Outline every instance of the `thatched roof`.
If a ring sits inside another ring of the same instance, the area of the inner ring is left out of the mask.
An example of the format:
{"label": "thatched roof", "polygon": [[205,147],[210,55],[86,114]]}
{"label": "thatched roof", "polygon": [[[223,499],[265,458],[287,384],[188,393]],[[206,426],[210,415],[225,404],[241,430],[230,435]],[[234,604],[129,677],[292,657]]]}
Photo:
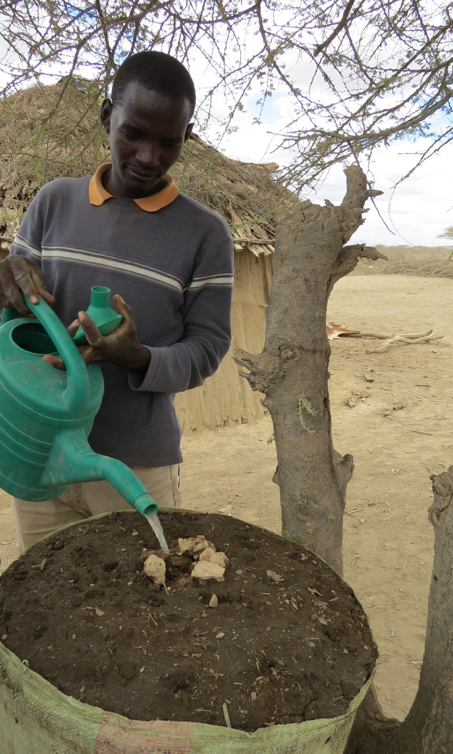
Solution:
{"label": "thatched roof", "polygon": [[[86,89],[79,89],[71,82],[63,80],[56,85],[46,87],[38,85],[14,94],[0,102],[0,237],[12,238],[28,205],[41,185],[55,178],[66,176],[79,177],[93,172],[100,163],[108,159],[108,141],[99,121],[99,95],[94,85],[87,84]],[[182,191],[221,214],[229,223],[237,252],[247,249],[256,255],[272,253],[277,216],[297,202],[296,197],[271,177],[277,165],[259,165],[231,160],[195,135],[186,145],[182,156],[172,171],[175,181]]]}

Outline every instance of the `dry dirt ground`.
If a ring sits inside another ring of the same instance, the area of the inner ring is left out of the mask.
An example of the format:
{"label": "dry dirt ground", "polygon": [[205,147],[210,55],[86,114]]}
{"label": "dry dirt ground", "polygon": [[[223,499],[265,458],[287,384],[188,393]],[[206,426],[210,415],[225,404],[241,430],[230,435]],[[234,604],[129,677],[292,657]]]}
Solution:
{"label": "dry dirt ground", "polygon": [[[367,350],[381,345],[379,341],[342,339],[332,342],[330,389],[335,447],[342,453],[353,453],[356,471],[348,488],[345,522],[345,576],[366,609],[381,653],[376,681],[380,700],[386,713],[403,719],[416,691],[423,650],[427,600],[432,564],[433,532],[426,515],[432,499],[429,475],[446,469],[453,461],[453,347],[436,343],[407,346],[395,345],[385,354],[367,354]],[[280,527],[278,488],[271,481],[276,463],[270,418],[266,418],[254,425],[243,425],[183,438],[182,482],[185,508],[226,513],[278,532]],[[452,279],[375,275],[349,277],[339,282],[332,295],[327,318],[353,329],[399,332],[417,332],[431,327],[445,336],[445,343],[453,343]],[[13,525],[6,494],[0,497],[0,571],[16,556]]]}

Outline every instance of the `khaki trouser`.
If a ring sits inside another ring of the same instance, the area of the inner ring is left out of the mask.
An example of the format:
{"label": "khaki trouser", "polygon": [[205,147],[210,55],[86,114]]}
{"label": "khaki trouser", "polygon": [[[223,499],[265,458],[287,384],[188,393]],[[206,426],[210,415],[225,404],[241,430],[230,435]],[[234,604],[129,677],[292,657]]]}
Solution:
{"label": "khaki trouser", "polygon": [[[130,506],[108,482],[102,481],[72,484],[61,497],[42,502],[30,502],[12,497],[12,503],[19,553],[23,554],[35,542],[62,527],[104,512],[123,510],[130,510]],[[135,473],[159,507],[181,508],[179,464],[156,468],[133,468]]]}

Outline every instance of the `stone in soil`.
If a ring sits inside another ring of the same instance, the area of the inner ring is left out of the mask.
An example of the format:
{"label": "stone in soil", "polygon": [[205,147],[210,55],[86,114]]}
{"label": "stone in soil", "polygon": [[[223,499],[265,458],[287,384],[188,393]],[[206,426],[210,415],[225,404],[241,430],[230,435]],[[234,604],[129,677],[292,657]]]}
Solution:
{"label": "stone in soil", "polygon": [[[378,654],[364,613],[351,590],[334,571],[307,550],[268,531],[227,516],[179,511],[159,514],[168,542],[203,535],[229,558],[223,583],[204,582],[189,575],[191,560],[183,555],[167,559],[166,583],[168,594],[144,574],[142,552],[156,545],[146,521],[132,510],[78,524],[38,543],[9,567],[0,580],[0,634],[5,645],[32,668],[63,692],[89,704],[139,720],[181,720],[225,726],[224,704],[226,703],[232,727],[249,732],[273,723],[292,723],[341,715],[369,676]],[[46,569],[36,568],[46,559]]]}

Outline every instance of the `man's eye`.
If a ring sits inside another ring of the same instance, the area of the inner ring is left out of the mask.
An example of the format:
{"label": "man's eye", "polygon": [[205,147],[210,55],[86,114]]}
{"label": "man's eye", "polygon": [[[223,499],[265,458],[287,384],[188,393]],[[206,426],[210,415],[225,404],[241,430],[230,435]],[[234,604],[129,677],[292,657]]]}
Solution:
{"label": "man's eye", "polygon": [[133,131],[125,130],[125,134],[127,139],[130,141],[137,141],[141,139],[141,133],[137,131]]}
{"label": "man's eye", "polygon": [[162,144],[165,149],[173,149],[179,147],[179,142],[168,141],[164,141]]}

